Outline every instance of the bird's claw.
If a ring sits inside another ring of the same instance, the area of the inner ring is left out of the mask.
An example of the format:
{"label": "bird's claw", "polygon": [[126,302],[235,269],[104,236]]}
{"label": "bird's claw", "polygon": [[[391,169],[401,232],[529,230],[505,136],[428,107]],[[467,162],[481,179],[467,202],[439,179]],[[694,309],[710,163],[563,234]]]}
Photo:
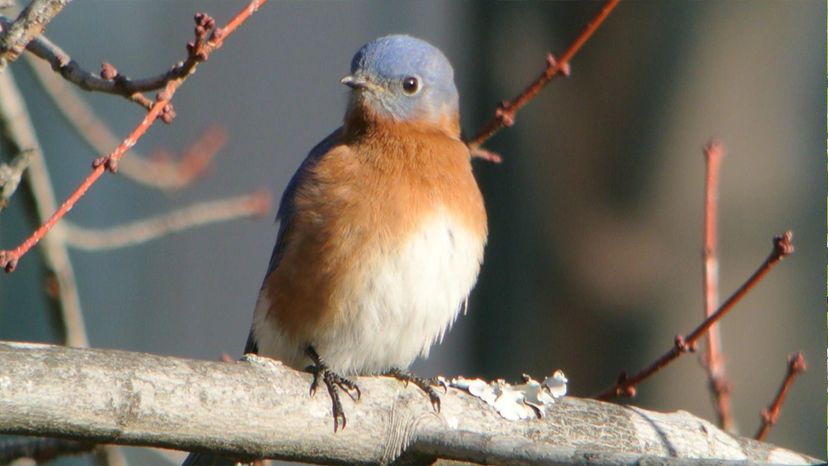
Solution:
{"label": "bird's claw", "polygon": [[[351,380],[331,371],[324,363],[312,347],[308,347],[308,354],[315,364],[308,368],[313,374],[313,379],[310,386],[309,392],[310,396],[314,396],[319,386],[320,376],[328,391],[332,404],[332,411],[334,423],[334,432],[346,427],[347,422],[341,402],[339,392],[341,388],[353,401],[358,401],[361,396],[361,391],[357,385]],[[357,392],[355,396],[352,392]]]}
{"label": "bird's claw", "polygon": [[386,374],[403,382],[407,388],[409,382],[413,383],[423,391],[428,396],[433,409],[438,413],[441,411],[441,400],[434,388],[434,386],[442,386],[447,394],[446,385],[436,378],[426,378],[417,376],[414,374],[404,370],[397,369],[393,369]]}

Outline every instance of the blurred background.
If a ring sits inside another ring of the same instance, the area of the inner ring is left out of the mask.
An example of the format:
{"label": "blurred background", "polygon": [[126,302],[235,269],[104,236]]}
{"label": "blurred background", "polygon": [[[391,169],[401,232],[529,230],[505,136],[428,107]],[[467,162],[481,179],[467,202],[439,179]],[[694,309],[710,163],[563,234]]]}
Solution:
{"label": "blurred background", "polygon": [[[621,369],[636,371],[669,349],[675,335],[695,328],[703,312],[701,263],[705,141],[717,136],[725,145],[720,194],[720,295],[724,301],[769,254],[772,237],[791,228],[797,252],[777,267],[723,322],[722,333],[735,417],[743,435],[754,435],[763,409],[781,384],[788,354],[803,350],[811,368],[795,384],[767,441],[825,458],[825,177],[825,2],[623,2],[572,62],[572,77],[555,81],[485,147],[504,155],[504,163],[473,162],[489,213],[490,236],[483,268],[468,313],[416,369],[422,375],[462,375],[517,380],[522,372],[541,378],[560,368],[569,376],[571,395],[587,397],[612,383]],[[338,80],[348,72],[351,56],[362,44],[383,34],[403,32],[426,39],[443,50],[455,67],[465,134],[473,134],[493,113],[497,101],[513,97],[542,70],[546,51],[561,54],[603,4],[595,2],[271,2],[247,23],[176,93],[174,125],[155,125],[135,148],[147,154],[161,148],[181,152],[210,124],[222,125],[229,138],[206,178],[173,194],[152,190],[119,176],[105,176],[67,217],[90,229],[113,226],[200,202],[269,188],[275,203],[308,149],[341,123],[347,91]],[[274,209],[263,218],[239,220],[186,231],[134,247],[104,252],[70,251],[92,346],[214,360],[224,354],[241,355],[258,291],[275,238]],[[222,25],[245,3],[220,1],[120,2],[90,0],[72,3],[48,26],[47,35],[93,73],[107,60],[129,77],[154,76],[185,56],[184,44],[192,38],[192,13],[206,10]],[[87,173],[95,154],[58,114],[22,59],[10,67],[31,111],[58,197],[63,200]],[[0,277],[0,340],[56,341],[41,259],[35,252],[24,258],[15,273]],[[642,384],[631,403],[658,411],[686,410],[715,422],[705,372],[692,354]],[[82,96],[121,138],[144,116],[141,108],[118,97],[86,93]],[[14,247],[32,231],[32,220],[19,193],[0,218],[0,247]],[[131,464],[153,464],[159,457],[130,448]],[[55,464],[89,464],[84,457]]]}

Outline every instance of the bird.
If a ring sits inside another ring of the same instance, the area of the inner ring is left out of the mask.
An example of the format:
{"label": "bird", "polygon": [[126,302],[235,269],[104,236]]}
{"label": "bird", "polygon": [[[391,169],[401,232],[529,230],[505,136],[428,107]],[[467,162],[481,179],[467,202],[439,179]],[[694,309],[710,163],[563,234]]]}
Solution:
{"label": "bird", "polygon": [[291,367],[312,372],[311,396],[324,384],[331,399],[334,433],[348,423],[339,398],[341,390],[356,400],[362,395],[352,376],[389,375],[422,388],[437,412],[441,401],[434,389],[435,380],[418,377],[407,370],[417,357],[427,357],[433,344],[441,341],[461,311],[465,312],[482,264],[488,231],[484,200],[472,170],[470,150],[461,137],[459,98],[450,61],[436,46],[410,35],[392,34],[365,43],[352,58],[350,72],[340,82],[350,89],[343,124],[311,150],[285,188],[277,213],[279,227],[270,262],[257,299],[245,353],[276,359]]}

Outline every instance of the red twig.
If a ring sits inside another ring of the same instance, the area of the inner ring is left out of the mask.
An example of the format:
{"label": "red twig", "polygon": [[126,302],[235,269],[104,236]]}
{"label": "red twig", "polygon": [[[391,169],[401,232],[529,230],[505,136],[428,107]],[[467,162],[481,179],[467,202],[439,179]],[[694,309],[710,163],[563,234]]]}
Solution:
{"label": "red twig", "polygon": [[110,154],[96,161],[91,173],[87,177],[50,218],[22,243],[16,249],[0,251],[0,264],[8,273],[14,270],[20,258],[39,242],[42,237],[53,228],[56,223],[63,217],[99,178],[107,167],[112,171],[116,169],[118,161],[122,156],[147,130],[167,106],[175,88],[171,82],[166,93],[159,95],[158,99],[146,116],[130,135]]}
{"label": "red twig", "polygon": [[[719,267],[717,253],[717,222],[718,190],[721,161],[725,153],[724,148],[720,142],[714,140],[705,145],[704,152],[706,167],[704,205],[703,289],[704,297],[704,313],[705,319],[713,314],[718,304]],[[713,323],[706,335],[706,352],[702,360],[708,376],[709,385],[720,427],[728,431],[733,430],[733,420],[730,399],[731,384],[727,378],[720,334],[718,324]]]}
{"label": "red twig", "polygon": [[[156,76],[140,79],[131,79],[123,75],[110,63],[103,63],[101,71],[96,75],[84,69],[58,46],[42,35],[28,42],[27,49],[34,55],[47,61],[53,69],[65,79],[86,90],[120,95],[148,109],[152,106],[152,101],[140,93],[164,88],[168,82],[183,79],[191,73],[201,61],[205,60],[211,50],[203,48],[207,39],[206,33],[215,28],[215,24],[209,16],[197,14],[196,40],[188,44],[188,58],[167,71]],[[252,0],[244,10],[230,21],[224,28],[214,30],[210,37],[208,47],[219,48],[223,38],[230,34],[267,0]],[[5,23],[0,17],[0,27]],[[198,24],[200,20],[205,20],[204,24]],[[55,2],[59,0],[49,0]]]}
{"label": "red twig", "polygon": [[214,20],[208,16],[200,13],[195,15],[196,25],[195,34],[196,40],[188,45],[188,54],[194,61],[187,73],[176,79],[170,80],[158,95],[154,104],[141,122],[123,142],[110,154],[95,161],[91,172],[88,176],[48,220],[29,237],[15,249],[0,251],[0,266],[8,272],[13,271],[22,256],[26,254],[75,204],[101,176],[105,169],[116,171],[118,161],[146,132],[156,119],[171,120],[174,114],[170,101],[178,87],[195,71],[197,64],[206,60],[213,51],[221,47],[225,38],[234,31],[267,0],[253,0],[223,28],[216,28]]}
{"label": "red twig", "polygon": [[[502,128],[513,124],[518,111],[530,101],[555,77],[561,74],[567,77],[570,73],[569,62],[580,49],[600,26],[621,0],[609,0],[595,17],[589,22],[581,33],[558,60],[551,53],[547,55],[546,66],[543,72],[519,94],[510,101],[504,101],[499,104],[494,116],[478,130],[477,134],[471,139],[467,143],[471,149],[472,155],[478,157],[482,154],[492,154],[488,152],[481,152],[476,149]],[[499,162],[501,158],[483,157],[489,161]]]}
{"label": "red twig", "polygon": [[684,353],[694,351],[696,347],[698,339],[707,332],[711,325],[717,322],[739,302],[780,260],[794,252],[794,247],[791,242],[792,234],[789,230],[781,236],[774,238],[772,251],[766,259],[741,287],[736,290],[711,316],[706,319],[696,328],[685,336],[676,335],[674,346],[670,350],[649,366],[631,377],[622,371],[614,385],[595,395],[594,398],[606,401],[619,396],[634,396],[636,385],[651,375],[667,365]]}
{"label": "red twig", "polygon": [[[183,188],[204,175],[226,140],[225,130],[213,124],[179,157],[170,156],[167,151],[157,151],[149,157],[131,150],[119,163],[119,172],[132,180],[151,187],[170,191]],[[31,69],[46,93],[57,107],[66,122],[70,124],[95,152],[106,153],[121,141],[103,121],[97,117],[89,104],[79,96],[71,84],[49,70],[30,55],[28,61]]]}
{"label": "red twig", "polygon": [[762,410],[761,417],[762,423],[755,437],[758,440],[764,440],[771,427],[776,423],[783,402],[787,393],[794,382],[798,374],[807,371],[807,366],[803,355],[800,351],[796,355],[789,357],[787,372],[785,378],[774,399],[768,408]]}

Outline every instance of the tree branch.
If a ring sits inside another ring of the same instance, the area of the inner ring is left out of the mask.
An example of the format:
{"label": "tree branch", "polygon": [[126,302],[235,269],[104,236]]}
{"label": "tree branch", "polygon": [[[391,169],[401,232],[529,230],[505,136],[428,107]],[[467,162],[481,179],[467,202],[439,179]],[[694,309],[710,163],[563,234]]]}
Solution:
{"label": "tree branch", "polygon": [[607,401],[619,396],[635,396],[637,384],[644,380],[674,361],[683,354],[695,351],[698,341],[708,330],[711,326],[720,320],[751,290],[764,278],[771,269],[783,259],[794,252],[794,247],[791,241],[793,232],[787,231],[783,235],[774,238],[772,251],[759,267],[718,309],[687,335],[676,335],[672,348],[655,361],[632,376],[628,376],[626,372],[622,372],[618,377],[616,383],[593,397],[597,399]]}
{"label": "tree branch", "polygon": [[774,399],[768,407],[761,412],[761,425],[755,436],[756,440],[764,440],[771,428],[777,421],[781,408],[787,394],[794,382],[798,374],[805,372],[808,369],[802,352],[789,357],[786,375]]}
{"label": "tree branch", "polygon": [[28,167],[31,161],[33,155],[33,151],[24,149],[18,151],[9,164],[0,164],[0,194],[0,213],[6,208],[11,197],[17,189],[22,178],[24,172]]}
{"label": "tree branch", "polygon": [[3,24],[0,28],[0,72],[3,72],[8,63],[17,60],[31,41],[43,32],[46,26],[63,8],[71,0],[33,0],[20,14],[14,22],[9,24]]}
{"label": "tree branch", "polygon": [[[216,124],[207,128],[199,138],[179,156],[154,157],[158,152],[148,156],[133,149],[119,162],[119,172],[131,180],[150,187],[168,191],[174,191],[190,185],[194,181],[201,178],[212,165],[213,159],[224,144],[226,137],[225,130]],[[50,71],[42,61],[27,55],[25,60],[46,94],[53,102],[63,117],[95,152],[101,154],[109,152],[111,148],[117,146],[120,140],[104,121],[97,116],[91,107],[79,94],[76,88],[56,74]]]}
{"label": "tree branch", "polygon": [[[203,35],[187,45],[187,57],[166,71],[155,76],[139,79],[132,79],[120,74],[110,63],[104,63],[101,72],[96,75],[84,69],[57,45],[43,36],[29,38],[19,50],[18,55],[26,48],[35,55],[49,63],[53,69],[65,79],[88,91],[93,91],[123,96],[149,110],[154,103],[141,93],[165,88],[172,82],[182,80],[194,72],[199,63],[205,61],[214,46],[219,47],[224,36],[231,33],[267,0],[252,0],[244,10],[225,27],[218,30],[219,34],[213,34],[208,38],[204,34],[214,27],[214,23],[209,27],[202,25],[196,26],[196,36]],[[0,26],[11,30],[19,20],[11,24],[7,18],[0,17]],[[47,0],[55,3],[59,1],[66,2],[70,0]],[[0,55],[0,69],[2,69],[2,55]],[[37,0],[35,3],[45,0]]]}
{"label": "tree branch", "polygon": [[0,267],[11,273],[16,267],[20,259],[51,230],[103,174],[105,170],[116,172],[118,162],[124,155],[146,132],[157,118],[169,123],[174,116],[174,111],[170,102],[176,91],[196,69],[197,64],[206,60],[211,53],[221,47],[224,39],[230,35],[266,2],[266,0],[250,0],[247,6],[243,9],[223,27],[217,27],[213,19],[202,13],[195,14],[195,41],[188,44],[188,50],[193,63],[188,72],[181,77],[168,81],[163,91],[158,94],[156,100],[145,117],[125,140],[108,155],[97,159],[93,164],[91,172],[48,219],[16,248],[9,250],[0,250]]}
{"label": "tree branch", "polygon": [[522,92],[509,101],[504,101],[499,104],[493,117],[479,128],[474,136],[466,142],[473,156],[497,163],[501,161],[500,156],[486,150],[481,150],[480,146],[501,129],[513,125],[518,111],[527,104],[555,77],[561,75],[568,76],[570,72],[569,62],[600,26],[621,0],[608,0],[602,8],[567,49],[558,60],[551,53],[547,55],[545,68],[536,79],[529,84]]}
{"label": "tree branch", "polygon": [[[704,317],[709,317],[717,310],[719,299],[719,274],[717,220],[719,184],[721,161],[725,154],[724,146],[718,141],[712,140],[704,146],[705,168],[703,272]],[[705,338],[707,343],[705,353],[702,357],[702,362],[708,376],[708,385],[712,395],[719,426],[728,431],[735,431],[730,400],[731,384],[727,377],[721,337],[718,325],[714,323],[709,329]]]}
{"label": "tree branch", "polygon": [[660,413],[591,400],[566,397],[546,409],[543,419],[513,422],[504,419],[482,401],[454,388],[442,396],[442,411],[438,416],[418,388],[384,377],[359,377],[363,396],[358,403],[343,399],[350,420],[347,429],[335,434],[330,425],[330,401],[324,396],[308,397],[311,374],[294,371],[275,361],[253,356],[247,361],[229,363],[191,360],[112,350],[84,349],[0,341],[0,425],[1,433],[60,437],[85,442],[112,443],[194,450],[247,458],[264,457],[320,463],[386,464],[403,454],[405,461],[421,464],[439,458],[494,464],[545,464],[589,460],[591,464],[631,464],[643,460],[656,460],[661,464],[704,464],[704,460],[745,460],[755,463],[814,463],[818,460],[750,439],[731,436],[710,423],[684,412]]}
{"label": "tree branch", "polygon": [[[32,39],[25,48],[33,55],[47,62],[54,71],[67,81],[72,83],[84,90],[119,95],[147,109],[151,108],[153,102],[140,92],[151,90],[156,90],[164,86],[171,79],[174,68],[159,76],[146,80],[131,80],[116,73],[107,74],[112,68],[103,67],[108,72],[101,71],[100,75],[93,74],[82,67],[60,47],[45,36],[41,35]],[[0,16],[0,26],[7,27],[11,24],[7,18]]]}
{"label": "tree branch", "polygon": [[78,226],[66,221],[59,227],[69,246],[88,251],[102,251],[132,246],[191,228],[251,216],[264,215],[269,211],[270,195],[268,191],[261,190],[249,194],[211,201],[202,202],[156,216],[134,221],[123,225],[101,229],[89,229]]}
{"label": "tree branch", "polygon": [[[41,147],[28,111],[10,70],[0,73],[0,133],[19,151],[29,151],[31,155],[29,166],[25,173],[28,188],[32,195],[35,213],[39,222],[45,221],[58,206]],[[58,237],[42,239],[41,248],[46,268],[54,276],[57,287],[56,298],[59,307],[56,319],[60,324],[60,342],[72,346],[88,346],[88,343],[75,276],[65,243]]]}

